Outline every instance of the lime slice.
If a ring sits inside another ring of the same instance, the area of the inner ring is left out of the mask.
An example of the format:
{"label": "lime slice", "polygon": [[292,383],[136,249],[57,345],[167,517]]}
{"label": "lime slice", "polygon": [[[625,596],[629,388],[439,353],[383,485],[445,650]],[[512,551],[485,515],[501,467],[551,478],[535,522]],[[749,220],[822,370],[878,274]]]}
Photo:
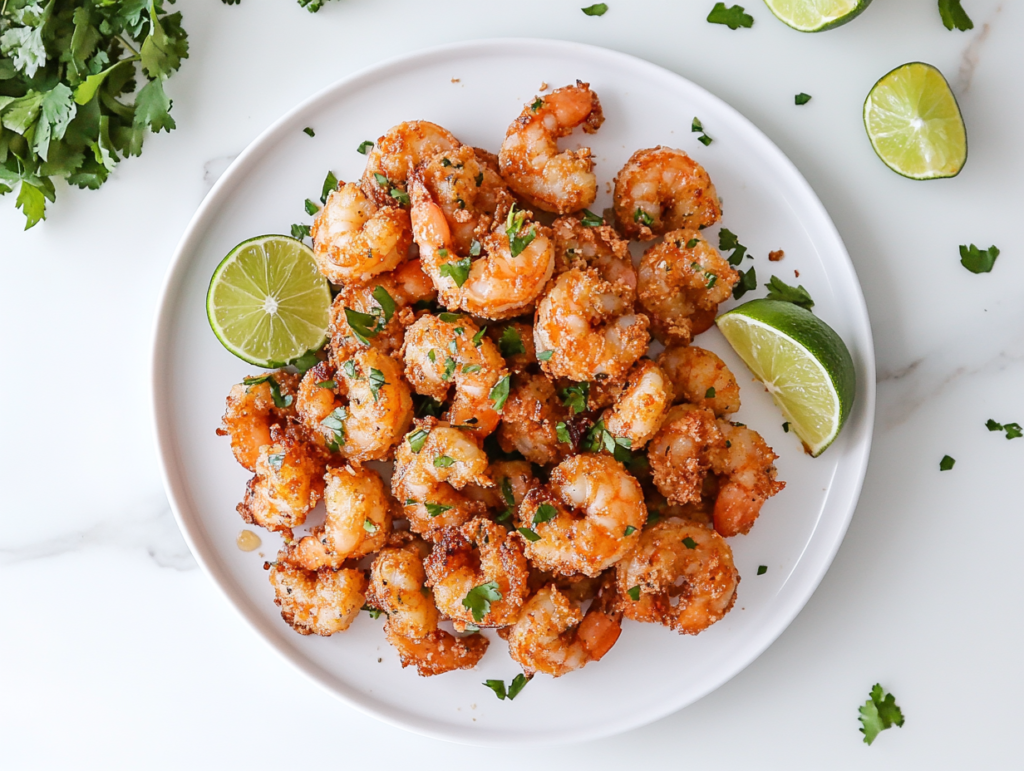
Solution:
{"label": "lime slice", "polygon": [[325,343],[331,300],[330,287],[325,277],[319,272],[311,249],[300,241],[281,235],[268,235],[250,239],[234,247],[218,266],[211,279],[207,296],[207,315],[215,335],[228,350],[249,363],[266,368],[281,366],[311,349],[318,349]]}
{"label": "lime slice", "polygon": [[964,123],[956,100],[940,70],[926,63],[913,62],[894,69],[879,80],[872,88],[864,103],[864,124],[873,148],[884,163],[899,174],[917,180],[953,177],[960,172],[967,158],[967,141]]}
{"label": "lime slice", "polygon": [[793,29],[804,32],[818,32],[834,28],[847,23],[864,11],[872,0],[765,0],[766,5],[775,16]]}
{"label": "lime slice", "polygon": [[812,313],[794,304],[777,300],[758,299],[744,304],[718,317],[716,322],[721,332],[757,378],[766,386],[792,428],[812,456],[817,457],[830,445],[839,433],[853,405],[855,394],[855,368],[848,349],[837,333]]}

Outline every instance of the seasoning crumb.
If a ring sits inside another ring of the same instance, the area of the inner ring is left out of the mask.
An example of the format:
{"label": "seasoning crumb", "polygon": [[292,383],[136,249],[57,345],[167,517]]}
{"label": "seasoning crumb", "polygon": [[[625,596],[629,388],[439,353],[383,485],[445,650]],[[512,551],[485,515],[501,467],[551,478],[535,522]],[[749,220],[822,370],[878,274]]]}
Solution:
{"label": "seasoning crumb", "polygon": [[799,270],[794,270],[794,274],[796,278],[799,278],[800,275]]}
{"label": "seasoning crumb", "polygon": [[382,663],[382,658],[379,658],[377,659],[378,663]]}
{"label": "seasoning crumb", "polygon": [[776,262],[782,260],[784,257],[784,251],[780,249],[779,250],[769,251],[769,261]]}
{"label": "seasoning crumb", "polygon": [[541,83],[539,90],[541,92],[548,90],[549,86],[547,82],[546,81]]}
{"label": "seasoning crumb", "polygon": [[462,81],[458,78],[451,78],[451,83],[459,83]]}

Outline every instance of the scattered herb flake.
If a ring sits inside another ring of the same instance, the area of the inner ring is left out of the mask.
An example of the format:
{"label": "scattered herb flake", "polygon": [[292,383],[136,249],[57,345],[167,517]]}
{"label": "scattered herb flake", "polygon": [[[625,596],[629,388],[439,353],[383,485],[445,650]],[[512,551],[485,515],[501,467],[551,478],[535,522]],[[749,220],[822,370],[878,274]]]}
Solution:
{"label": "scattered herb flake", "polygon": [[382,615],[383,611],[368,604],[364,604],[360,610],[367,611],[371,619],[378,619]]}
{"label": "scattered herb flake", "polygon": [[515,676],[509,686],[507,695],[509,700],[513,700],[523,689],[530,680],[525,674],[521,673]]}
{"label": "scattered herb flake", "polygon": [[581,8],[583,13],[588,16],[602,16],[607,12],[608,8],[607,4],[603,3],[598,3],[585,7]]}
{"label": "scattered herb flake", "polygon": [[378,185],[383,188],[387,188],[391,186],[386,176],[378,172],[374,172],[373,176]]}
{"label": "scattered herb flake", "polygon": [[297,240],[301,240],[310,236],[311,227],[307,225],[291,224],[291,236]]}
{"label": "scattered herb flake", "polygon": [[382,386],[387,385],[384,374],[379,370],[371,367],[369,377],[369,382],[371,393],[375,403],[377,403],[379,399],[379,392]]}
{"label": "scattered herb flake", "polygon": [[333,433],[332,447],[332,451],[336,451],[341,446],[345,445],[345,435],[344,422],[348,417],[347,412],[344,406],[340,406],[335,409],[325,418],[319,424]]}
{"label": "scattered herb flake", "polygon": [[374,142],[368,140],[364,140],[357,148],[357,152],[361,154],[366,155],[370,149],[374,147]]}
{"label": "scattered herb flake", "polygon": [[332,390],[336,388],[337,384],[335,380],[331,379],[322,381],[316,383],[316,387],[319,388],[331,389]]}
{"label": "scattered herb flake", "polygon": [[790,429],[790,423],[787,421],[782,424],[783,432],[788,433]]}
{"label": "scattered herb flake", "polygon": [[474,335],[472,339],[472,343],[474,347],[480,347],[487,328],[486,326],[482,326],[478,332]]}
{"label": "scattered herb flake", "polygon": [[624,532],[624,536],[629,536],[636,532],[636,528],[630,525],[625,528]]}
{"label": "scattered herb flake", "polygon": [[559,442],[572,446],[572,440],[565,422],[558,422],[556,425],[556,435]]}
{"label": "scattered herb flake", "polygon": [[520,527],[516,529],[527,541],[532,542],[536,542],[540,540],[540,536],[528,528],[524,527]]}
{"label": "scattered herb flake", "polygon": [[315,133],[313,129],[310,127],[305,127],[302,131],[310,137],[315,137]]}
{"label": "scattered herb flake", "polygon": [[787,284],[777,277],[773,275],[765,286],[769,291],[766,299],[789,302],[809,310],[814,306],[814,302],[805,288],[801,285],[794,287]]}
{"label": "scattered herb flake", "polygon": [[377,335],[382,327],[379,323],[380,317],[373,314],[360,312],[346,306],[343,310],[348,324],[356,338],[365,345],[370,345],[369,340]]}
{"label": "scattered herb flake", "polygon": [[424,505],[430,517],[436,517],[445,511],[450,510],[453,506],[427,501]]}
{"label": "scattered herb flake", "polygon": [[507,477],[503,477],[500,486],[500,491],[503,499],[506,505],[506,509],[496,517],[499,522],[509,519],[514,513],[516,508],[515,501],[510,479]]}
{"label": "scattered herb flake", "polygon": [[584,213],[580,223],[586,227],[598,227],[605,224],[603,218],[587,209],[584,209]]}
{"label": "scattered herb flake", "polygon": [[552,350],[548,350],[537,353],[537,359],[540,361],[548,361],[552,358],[554,351]]}
{"label": "scattered herb flake", "polygon": [[687,537],[682,540],[682,542],[686,547],[686,548],[690,550],[696,549],[697,544],[691,537]]}
{"label": "scattered herb flake", "polygon": [[809,102],[812,98],[811,96],[802,92],[795,95],[794,99],[795,105],[803,105]]}
{"label": "scattered herb flake", "polygon": [[401,205],[409,205],[411,201],[410,197],[408,193],[398,188],[392,188],[389,193],[391,197],[397,200]]}
{"label": "scattered herb flake", "polygon": [[532,520],[532,524],[535,525],[547,522],[557,516],[557,509],[549,503],[543,503],[537,508]]}
{"label": "scattered herb flake", "polygon": [[426,440],[429,434],[429,430],[420,428],[409,434],[407,438],[412,451],[417,454],[421,451]]}
{"label": "scattered herb flake", "polygon": [[628,589],[626,593],[632,601],[636,602],[639,601],[641,588],[637,585],[629,589]]}
{"label": "scattered herb flake", "polygon": [[275,453],[267,456],[267,462],[275,471],[280,471],[285,455],[285,453]]}
{"label": "scattered herb flake", "polygon": [[939,466],[940,471],[947,471],[952,469],[955,463],[955,459],[948,455],[944,455],[940,461]]}
{"label": "scattered herb flake", "polygon": [[733,288],[733,298],[739,299],[750,290],[756,289],[757,283],[755,268],[752,266],[749,270],[745,271],[741,270],[738,271],[740,278]]}
{"label": "scattered herb flake", "polygon": [[686,244],[686,249],[692,249],[696,247],[700,243],[700,239],[695,237],[689,240]]}
{"label": "scattered herb flake", "polygon": [[433,463],[434,467],[441,468],[446,468],[452,466],[455,462],[455,460],[449,456],[445,455],[441,455],[434,458]]}
{"label": "scattered herb flake", "polygon": [[757,569],[757,575],[762,575],[766,573],[768,568],[764,565],[760,565]]}
{"label": "scattered herb flake", "polygon": [[379,528],[370,518],[364,518],[363,528],[367,533],[373,534],[377,532]]}
{"label": "scattered herb flake", "polygon": [[500,412],[503,408],[509,395],[510,385],[510,375],[504,375],[489,392],[489,397],[494,403],[494,409]]}
{"label": "scattered herb flake", "polygon": [[491,603],[501,600],[503,596],[496,581],[490,581],[470,589],[461,604],[471,611],[474,621],[480,623],[490,612]]}
{"label": "scattered herb flake", "polygon": [[652,216],[642,209],[638,207],[635,212],[634,217],[634,221],[649,227],[653,224],[654,221]]}
{"label": "scattered herb flake", "polygon": [[707,399],[714,399],[716,396],[716,390],[714,387],[710,387],[706,390],[704,398]]}
{"label": "scattered herb flake", "polygon": [[717,2],[707,17],[708,23],[727,25],[732,31],[741,28],[751,28],[755,20],[749,14],[745,13],[744,8],[738,4],[727,8],[724,2]]}
{"label": "scattered herb flake", "polygon": [[321,203],[325,204],[329,193],[338,188],[338,180],[332,171],[328,171],[322,186],[322,190],[320,199]]}
{"label": "scattered herb flake", "polygon": [[589,392],[589,382],[584,381],[566,387],[561,390],[559,394],[563,402],[563,405],[570,408],[574,415],[586,411]]}
{"label": "scattered herb flake", "polygon": [[938,7],[941,19],[943,24],[947,30],[951,30],[956,29],[960,31],[966,31],[974,28],[973,22],[962,7],[961,0],[938,0]]}
{"label": "scattered herb flake", "polygon": [[459,321],[462,317],[462,313],[441,312],[438,317],[442,322],[449,323],[455,323]]}
{"label": "scattered herb flake", "polygon": [[993,269],[996,258],[1000,255],[1000,251],[997,247],[992,246],[985,250],[981,250],[972,243],[970,246],[960,245],[959,250],[961,258],[961,263],[966,269],[975,274],[987,273]]}
{"label": "scattered herb flake", "polygon": [[506,700],[506,688],[503,680],[489,679],[482,684],[489,688],[495,693],[499,700]]}
{"label": "scattered herb flake", "polygon": [[860,715],[859,719],[862,724],[860,732],[864,734],[863,740],[866,744],[871,745],[880,732],[890,728],[893,724],[901,728],[904,724],[904,717],[901,710],[895,703],[894,697],[891,693],[885,694],[880,684],[875,684],[870,692],[870,697],[859,710]]}
{"label": "scattered herb flake", "polygon": [[441,376],[441,377],[445,382],[450,381],[455,372],[456,366],[456,361],[450,357],[445,357],[445,368]]}
{"label": "scattered herb flake", "polygon": [[462,369],[463,373],[470,374],[479,373],[482,369],[482,365],[478,364],[465,364]]}
{"label": "scattered herb flake", "polygon": [[525,353],[525,347],[518,331],[514,326],[508,326],[504,328],[499,339],[499,346],[502,356],[507,357],[519,354]]}
{"label": "scattered herb flake", "polygon": [[378,285],[372,292],[372,296],[378,303],[383,314],[383,324],[379,325],[382,327],[390,321],[394,314],[396,309],[396,305],[393,299],[386,289],[382,286]]}
{"label": "scattered herb flake", "polygon": [[307,198],[304,202],[304,209],[308,215],[313,215],[317,214],[319,210],[319,206],[312,200]]}

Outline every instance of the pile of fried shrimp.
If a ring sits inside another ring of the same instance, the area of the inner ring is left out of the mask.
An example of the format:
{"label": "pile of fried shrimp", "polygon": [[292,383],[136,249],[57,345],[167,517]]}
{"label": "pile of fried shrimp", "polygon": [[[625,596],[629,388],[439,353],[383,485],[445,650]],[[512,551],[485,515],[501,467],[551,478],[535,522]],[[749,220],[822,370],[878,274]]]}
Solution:
{"label": "pile of fried shrimp", "polygon": [[[478,630],[493,627],[525,673],[561,676],[605,656],[620,636],[622,618],[664,625],[681,634],[699,634],[731,611],[740,579],[727,538],[748,533],[766,500],[785,486],[776,479],[775,454],[757,432],[728,418],[741,407],[737,380],[718,355],[690,344],[711,325],[739,276],[701,233],[721,218],[720,200],[706,171],[683,151],[660,146],[636,151],[614,179],[614,217],[590,213],[598,185],[589,148],[559,151],[558,142],[578,128],[594,134],[604,121],[598,95],[580,81],[535,98],[509,126],[498,156],[464,144],[439,125],[417,120],[395,126],[375,142],[359,182],[340,182],[311,226],[314,256],[323,274],[340,289],[331,307],[329,341],[316,364],[302,375],[285,369],[248,378],[231,389],[221,429],[239,463],[254,474],[237,509],[245,521],[282,535],[285,546],[266,568],[283,619],[300,635],[341,633],[368,609],[403,662],[425,676],[475,667],[491,641]],[[300,538],[293,533],[322,499],[326,518]],[[629,241],[651,242],[635,268]],[[647,357],[652,336],[665,347],[656,360]]]}

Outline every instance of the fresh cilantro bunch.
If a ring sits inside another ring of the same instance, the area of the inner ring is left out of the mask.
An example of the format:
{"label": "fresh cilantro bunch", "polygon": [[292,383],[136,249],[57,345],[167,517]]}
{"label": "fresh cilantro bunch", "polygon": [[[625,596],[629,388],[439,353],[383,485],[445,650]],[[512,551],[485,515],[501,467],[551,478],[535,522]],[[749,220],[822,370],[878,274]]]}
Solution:
{"label": "fresh cilantro bunch", "polygon": [[172,104],[164,89],[164,81],[174,73],[188,55],[187,36],[181,25],[181,13],[167,14],[161,0],[4,0],[0,12],[0,195],[17,191],[16,206],[25,213],[27,230],[45,218],[46,202],[56,200],[53,178],[60,177],[81,188],[98,189],[122,158],[139,155],[147,132],[171,131],[176,125],[169,113]]}

